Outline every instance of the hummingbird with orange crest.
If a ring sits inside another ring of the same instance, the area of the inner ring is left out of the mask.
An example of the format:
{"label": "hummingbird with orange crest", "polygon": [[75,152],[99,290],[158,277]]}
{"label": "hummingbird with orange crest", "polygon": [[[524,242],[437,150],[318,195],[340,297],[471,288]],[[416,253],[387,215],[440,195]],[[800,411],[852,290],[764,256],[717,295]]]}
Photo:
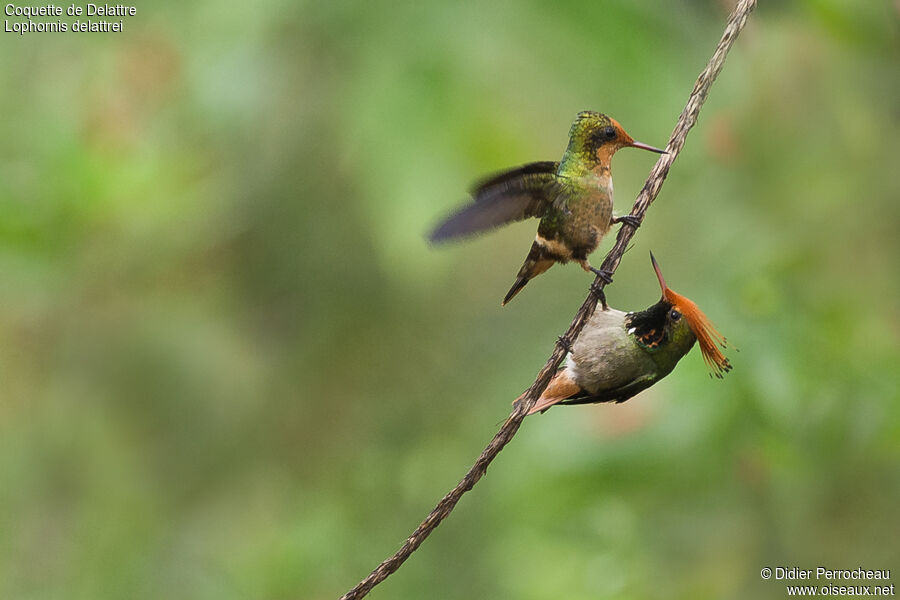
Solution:
{"label": "hummingbird with orange crest", "polygon": [[662,291],[661,300],[644,311],[626,313],[610,308],[596,310],[567,354],[566,363],[553,377],[548,386],[528,414],[542,412],[557,404],[580,404],[625,401],[651,386],[669,374],[697,342],[711,374],[720,378],[733,368],[718,346],[726,348],[726,341],[694,302],[668,288],[655,258],[651,251],[651,261]]}
{"label": "hummingbird with orange crest", "polygon": [[610,273],[591,266],[587,259],[614,224],[625,223],[637,228],[639,221],[632,215],[613,217],[613,186],[610,165],[613,154],[621,148],[630,147],[661,153],[666,151],[636,141],[628,135],[617,121],[599,112],[585,111],[578,114],[570,130],[568,146],[561,160],[530,163],[492,176],[477,184],[472,191],[473,202],[453,214],[434,229],[430,236],[431,241],[438,242],[473,234],[532,217],[540,218],[536,237],[515,281],[503,301],[504,306],[533,278],[545,272],[555,263],[577,262],[585,271],[592,272],[611,283]]}

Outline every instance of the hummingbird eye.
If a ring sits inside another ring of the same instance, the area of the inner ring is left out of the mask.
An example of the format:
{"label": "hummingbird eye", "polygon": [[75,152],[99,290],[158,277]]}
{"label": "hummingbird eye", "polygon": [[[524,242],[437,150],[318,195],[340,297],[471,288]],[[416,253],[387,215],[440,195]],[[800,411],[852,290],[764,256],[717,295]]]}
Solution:
{"label": "hummingbird eye", "polygon": [[606,126],[603,131],[603,137],[608,140],[616,139],[617,133],[613,126]]}
{"label": "hummingbird eye", "polygon": [[682,315],[678,310],[674,309],[672,309],[669,314],[671,321],[675,322],[679,321],[682,316]]}

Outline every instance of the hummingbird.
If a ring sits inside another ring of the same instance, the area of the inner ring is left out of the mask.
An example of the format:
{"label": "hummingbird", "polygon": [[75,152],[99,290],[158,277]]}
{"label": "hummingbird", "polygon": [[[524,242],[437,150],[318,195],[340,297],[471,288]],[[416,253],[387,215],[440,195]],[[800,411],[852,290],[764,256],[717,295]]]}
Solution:
{"label": "hummingbird", "polygon": [[556,404],[579,404],[609,402],[621,403],[656,383],[671,372],[682,357],[698,342],[703,358],[710,370],[710,374],[720,378],[732,369],[732,365],[718,347],[726,348],[726,341],[694,302],[668,288],[655,258],[651,252],[651,261],[662,291],[662,299],[644,311],[626,313],[610,308],[595,310],[582,332],[567,354],[566,365],[558,370],[528,415],[544,411]]}
{"label": "hummingbird", "polygon": [[568,145],[561,160],[530,163],[489,177],[476,184],[471,192],[472,202],[451,215],[434,229],[430,235],[431,242],[440,242],[492,229],[508,223],[532,217],[540,218],[536,237],[515,281],[502,302],[505,306],[530,280],[546,271],[555,263],[577,262],[585,271],[592,272],[611,283],[610,273],[591,266],[587,258],[614,224],[625,223],[637,228],[639,221],[632,215],[613,217],[613,185],[610,167],[612,155],[622,147],[633,147],[660,153],[666,151],[635,141],[616,120],[598,112],[585,111],[578,114],[571,126]]}

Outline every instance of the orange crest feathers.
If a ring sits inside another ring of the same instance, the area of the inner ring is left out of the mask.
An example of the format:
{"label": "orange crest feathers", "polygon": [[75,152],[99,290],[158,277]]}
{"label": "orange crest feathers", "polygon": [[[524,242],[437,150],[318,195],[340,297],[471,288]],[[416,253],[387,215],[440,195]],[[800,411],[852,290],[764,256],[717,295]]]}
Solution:
{"label": "orange crest feathers", "polygon": [[696,338],[700,347],[705,362],[714,376],[720,378],[732,369],[732,365],[718,347],[726,348],[726,338],[719,333],[712,323],[693,301],[673,291],[666,286],[664,279],[655,258],[651,251],[651,260],[660,284],[664,300],[670,304],[683,315]]}
{"label": "orange crest feathers", "polygon": [[711,322],[693,301],[667,288],[663,294],[666,301],[679,311],[687,321],[699,344],[704,360],[714,376],[720,378],[733,368],[728,359],[718,347],[726,348],[726,340],[715,328]]}

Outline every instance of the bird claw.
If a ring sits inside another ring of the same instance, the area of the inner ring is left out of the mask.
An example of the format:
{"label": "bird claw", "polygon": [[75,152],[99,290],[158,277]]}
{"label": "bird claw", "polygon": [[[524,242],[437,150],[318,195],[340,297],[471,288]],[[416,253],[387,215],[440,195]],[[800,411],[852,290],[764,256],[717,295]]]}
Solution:
{"label": "bird claw", "polygon": [[596,297],[601,304],[602,310],[606,311],[608,309],[608,305],[606,299],[605,293],[601,286],[600,287],[595,281],[591,286],[590,290],[592,294]]}
{"label": "bird claw", "polygon": [[630,214],[613,218],[612,221],[613,224],[625,224],[630,226],[636,229],[641,225],[641,219],[638,217]]}
{"label": "bird claw", "polygon": [[602,280],[608,285],[612,283],[612,274],[608,271],[594,267],[589,267],[589,270]]}
{"label": "bird claw", "polygon": [[572,342],[565,336],[558,336],[558,343],[563,350],[567,353],[572,352]]}

